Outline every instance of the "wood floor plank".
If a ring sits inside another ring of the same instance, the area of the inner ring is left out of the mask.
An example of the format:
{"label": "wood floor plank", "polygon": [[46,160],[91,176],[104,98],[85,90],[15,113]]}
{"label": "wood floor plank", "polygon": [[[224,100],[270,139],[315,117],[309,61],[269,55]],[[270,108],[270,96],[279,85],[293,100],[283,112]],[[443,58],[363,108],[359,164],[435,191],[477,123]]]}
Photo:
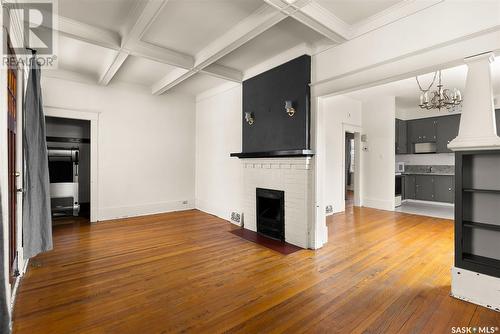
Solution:
{"label": "wood floor plank", "polygon": [[35,258],[20,286],[14,313],[14,333],[86,333],[253,333],[413,333],[450,332],[452,326],[500,326],[500,314],[450,297],[450,270],[453,258],[453,225],[451,221],[372,209],[348,207],[346,213],[328,217],[329,243],[318,251],[304,250],[286,256],[228,233],[236,227],[223,220],[196,210],[104,222],[96,224],[66,224],[54,227],[54,250]]}

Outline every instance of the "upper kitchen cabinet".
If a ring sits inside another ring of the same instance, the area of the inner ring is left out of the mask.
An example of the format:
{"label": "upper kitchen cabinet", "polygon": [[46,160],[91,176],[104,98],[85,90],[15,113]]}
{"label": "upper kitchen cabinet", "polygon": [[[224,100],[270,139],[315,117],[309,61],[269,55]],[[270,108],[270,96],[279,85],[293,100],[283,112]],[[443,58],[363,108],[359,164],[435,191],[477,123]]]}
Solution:
{"label": "upper kitchen cabinet", "polygon": [[436,118],[436,130],[437,138],[436,143],[437,153],[449,153],[453,152],[447,148],[448,144],[454,139],[458,136],[460,120],[460,115],[453,115],[449,116]]}
{"label": "upper kitchen cabinet", "polygon": [[408,152],[408,147],[407,143],[408,139],[407,126],[407,122],[403,120],[397,119],[396,118],[395,126],[396,124],[395,135],[396,142],[395,146],[396,154],[407,154]]}
{"label": "upper kitchen cabinet", "polygon": [[410,121],[408,125],[409,132],[410,144],[419,143],[432,142],[436,142],[436,120],[433,118],[426,118],[424,119],[419,119]]}

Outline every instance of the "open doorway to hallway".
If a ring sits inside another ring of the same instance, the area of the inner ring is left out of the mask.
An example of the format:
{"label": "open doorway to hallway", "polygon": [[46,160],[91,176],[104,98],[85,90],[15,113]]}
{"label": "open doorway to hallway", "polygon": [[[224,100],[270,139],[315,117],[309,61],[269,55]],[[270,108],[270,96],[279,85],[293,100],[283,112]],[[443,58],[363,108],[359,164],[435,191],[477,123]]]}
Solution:
{"label": "open doorway to hallway", "polygon": [[345,132],[345,151],[344,158],[345,176],[344,180],[345,200],[345,207],[346,211],[354,206],[354,190],[355,192],[354,182],[356,165],[355,144],[355,137],[354,133],[349,132]]}
{"label": "open doorway to hallway", "polygon": [[90,220],[90,168],[91,164],[90,145],[90,121],[57,117],[46,117],[46,128],[50,182],[51,209],[53,220],[53,226],[88,224]]}

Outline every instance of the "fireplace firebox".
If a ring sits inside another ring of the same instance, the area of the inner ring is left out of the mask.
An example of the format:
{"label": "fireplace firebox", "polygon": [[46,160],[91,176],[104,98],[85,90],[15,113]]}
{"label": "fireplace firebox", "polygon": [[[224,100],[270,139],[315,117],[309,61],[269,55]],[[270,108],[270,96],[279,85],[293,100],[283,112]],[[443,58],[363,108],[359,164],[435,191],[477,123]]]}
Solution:
{"label": "fireplace firebox", "polygon": [[285,242],[285,234],[284,227],[285,229],[284,212],[284,191],[259,188],[256,188],[256,199],[257,221],[257,232],[262,235]]}

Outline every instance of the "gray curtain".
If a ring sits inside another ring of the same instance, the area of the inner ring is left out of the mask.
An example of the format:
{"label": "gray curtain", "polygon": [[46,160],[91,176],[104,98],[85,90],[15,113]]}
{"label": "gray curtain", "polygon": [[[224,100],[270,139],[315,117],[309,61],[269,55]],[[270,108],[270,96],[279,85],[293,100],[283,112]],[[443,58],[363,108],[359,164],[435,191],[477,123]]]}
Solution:
{"label": "gray curtain", "polygon": [[25,125],[23,136],[24,143],[25,173],[25,191],[23,199],[23,230],[24,254],[25,258],[30,258],[38,254],[52,249],[52,224],[50,204],[48,160],[45,127],[45,120],[42,101],[40,81],[40,69],[33,57],[30,63],[30,68],[26,94],[24,115]]}
{"label": "gray curtain", "polygon": [[[1,252],[0,261],[0,333],[4,333],[6,334],[10,333],[10,314],[7,299],[6,283],[5,279],[8,274],[4,272],[5,267],[4,266],[5,256],[7,255]],[[0,195],[0,249],[4,250],[3,245],[4,241],[3,228],[3,224],[8,222],[3,222],[2,210],[1,199]]]}

